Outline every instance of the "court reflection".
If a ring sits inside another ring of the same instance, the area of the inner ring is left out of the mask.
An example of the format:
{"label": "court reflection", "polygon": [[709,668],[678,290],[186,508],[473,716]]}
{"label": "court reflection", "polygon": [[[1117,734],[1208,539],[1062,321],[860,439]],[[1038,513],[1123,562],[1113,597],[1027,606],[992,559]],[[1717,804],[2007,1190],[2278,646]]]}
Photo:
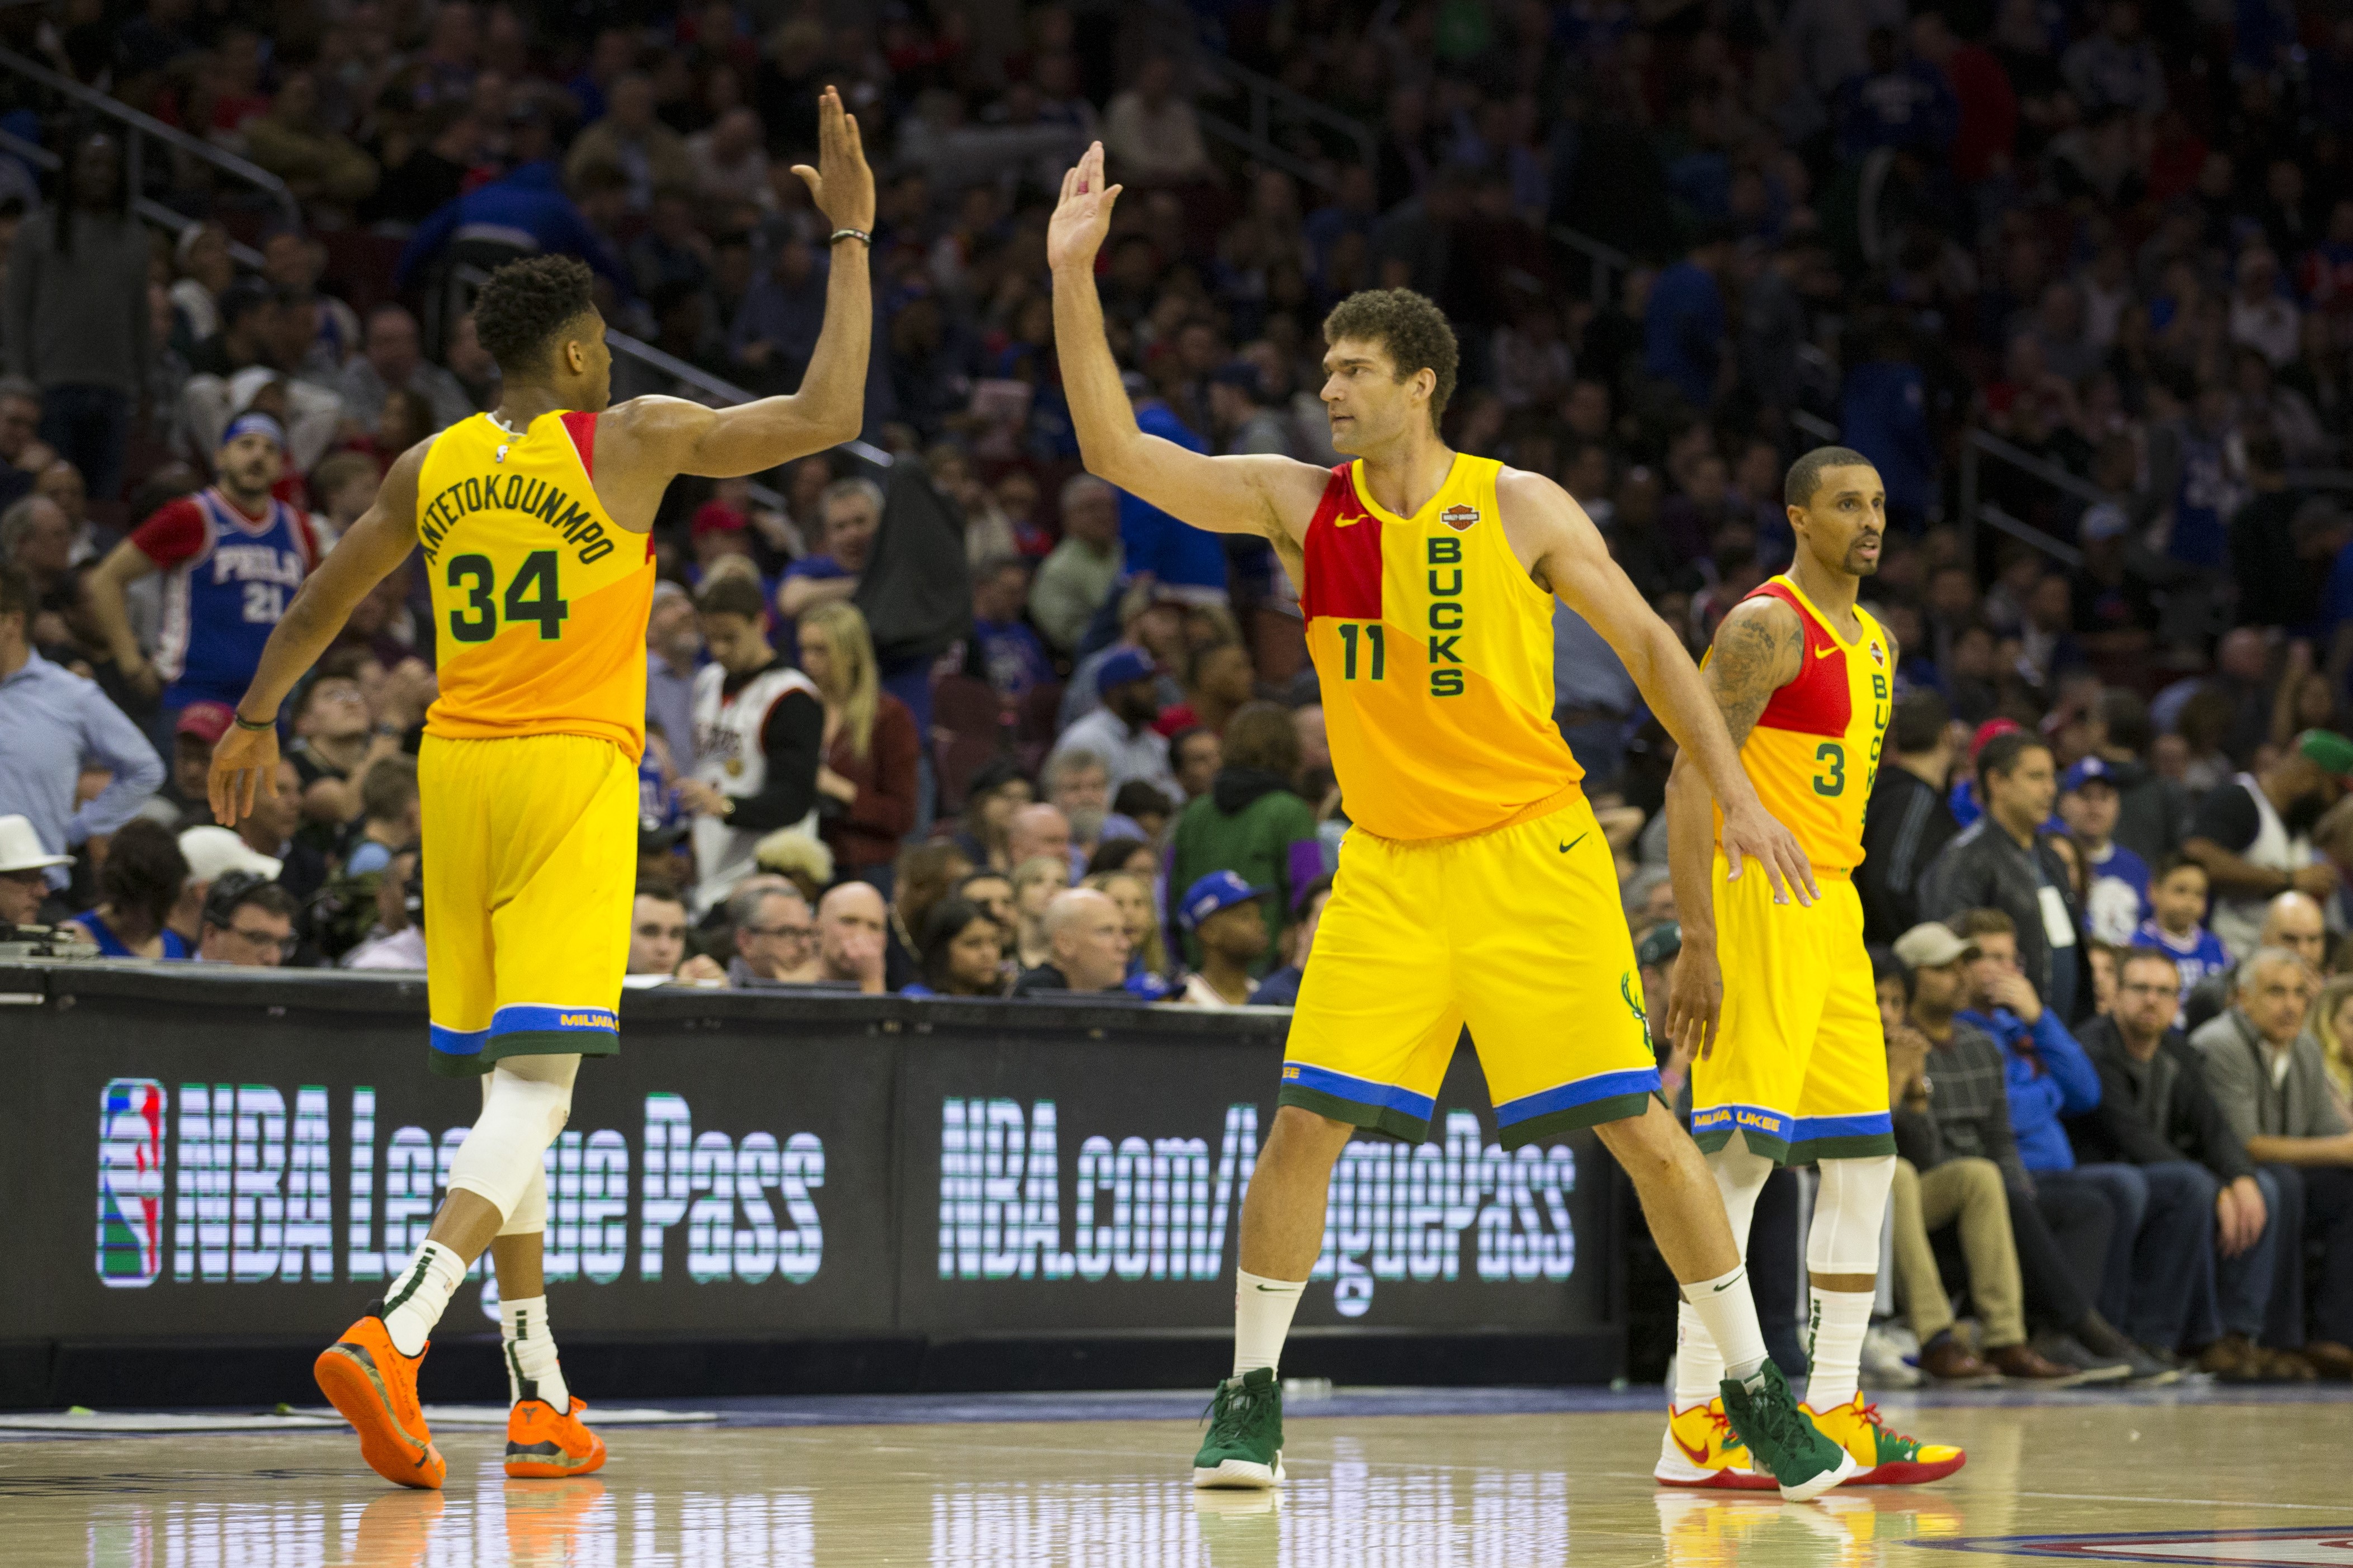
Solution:
{"label": "court reflection", "polygon": [[1772,1564],[1774,1568],[1879,1568],[1896,1560],[1893,1547],[1960,1535],[1962,1513],[1952,1502],[1918,1491],[1861,1489],[1833,1492],[1811,1503],[1785,1504],[1775,1494],[1660,1490],[1653,1499],[1666,1568],[1733,1568],[1733,1564]]}

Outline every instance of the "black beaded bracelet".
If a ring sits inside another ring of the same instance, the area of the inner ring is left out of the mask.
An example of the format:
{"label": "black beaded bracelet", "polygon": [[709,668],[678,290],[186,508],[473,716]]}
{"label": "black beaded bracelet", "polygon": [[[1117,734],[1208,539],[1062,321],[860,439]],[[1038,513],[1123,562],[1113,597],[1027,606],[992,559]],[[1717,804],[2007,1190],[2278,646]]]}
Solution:
{"label": "black beaded bracelet", "polygon": [[248,721],[241,712],[233,710],[233,720],[238,729],[257,732],[274,731],[276,727],[275,720],[258,722]]}

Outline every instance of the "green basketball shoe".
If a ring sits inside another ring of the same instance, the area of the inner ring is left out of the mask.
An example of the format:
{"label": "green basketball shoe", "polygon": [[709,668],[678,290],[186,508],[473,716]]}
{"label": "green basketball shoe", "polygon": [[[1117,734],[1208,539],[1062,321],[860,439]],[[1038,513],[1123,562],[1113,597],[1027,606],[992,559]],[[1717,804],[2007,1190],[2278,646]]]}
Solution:
{"label": "green basketball shoe", "polygon": [[1272,1369],[1260,1368],[1219,1383],[1210,1408],[1208,1431],[1194,1462],[1194,1484],[1199,1488],[1270,1489],[1285,1479],[1282,1460],[1282,1432],[1281,1390]]}
{"label": "green basketball shoe", "polygon": [[1753,1384],[1727,1378],[1720,1385],[1730,1428],[1748,1449],[1756,1464],[1774,1475],[1784,1500],[1808,1501],[1860,1473],[1862,1468],[1847,1449],[1820,1432],[1800,1409],[1778,1367],[1768,1359]]}

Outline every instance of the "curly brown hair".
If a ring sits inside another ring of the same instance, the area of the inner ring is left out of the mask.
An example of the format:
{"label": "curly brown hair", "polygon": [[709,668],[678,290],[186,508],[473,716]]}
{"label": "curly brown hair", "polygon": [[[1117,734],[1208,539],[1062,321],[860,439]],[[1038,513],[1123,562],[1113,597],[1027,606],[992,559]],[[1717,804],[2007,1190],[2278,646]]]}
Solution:
{"label": "curly brown hair", "polygon": [[593,310],[593,274],[586,263],[571,256],[545,255],[501,266],[475,298],[474,317],[478,341],[505,372],[529,374],[545,369],[551,354],[552,342],[561,329]]}
{"label": "curly brown hair", "polygon": [[1429,298],[1404,288],[1357,291],[1336,305],[1325,319],[1322,335],[1328,345],[1349,338],[1377,343],[1391,357],[1399,382],[1426,368],[1434,372],[1435,383],[1429,407],[1431,424],[1436,428],[1458,383],[1459,352],[1456,338],[1443,312]]}

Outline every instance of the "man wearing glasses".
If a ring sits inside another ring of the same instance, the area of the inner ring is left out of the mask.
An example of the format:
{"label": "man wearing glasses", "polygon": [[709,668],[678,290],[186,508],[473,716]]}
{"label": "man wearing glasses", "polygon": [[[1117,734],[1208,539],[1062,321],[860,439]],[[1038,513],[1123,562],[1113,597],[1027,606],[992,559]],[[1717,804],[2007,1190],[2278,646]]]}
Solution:
{"label": "man wearing glasses", "polygon": [[776,883],[742,888],[730,899],[729,910],[734,925],[736,953],[725,971],[729,985],[741,987],[786,983],[807,983],[818,977],[816,952],[817,925],[810,907],[798,892],[777,879]]}
{"label": "man wearing glasses", "polygon": [[218,878],[206,901],[197,957],[206,962],[249,967],[279,967],[296,947],[294,920],[299,907],[291,895],[277,885],[245,872],[228,872]]}

